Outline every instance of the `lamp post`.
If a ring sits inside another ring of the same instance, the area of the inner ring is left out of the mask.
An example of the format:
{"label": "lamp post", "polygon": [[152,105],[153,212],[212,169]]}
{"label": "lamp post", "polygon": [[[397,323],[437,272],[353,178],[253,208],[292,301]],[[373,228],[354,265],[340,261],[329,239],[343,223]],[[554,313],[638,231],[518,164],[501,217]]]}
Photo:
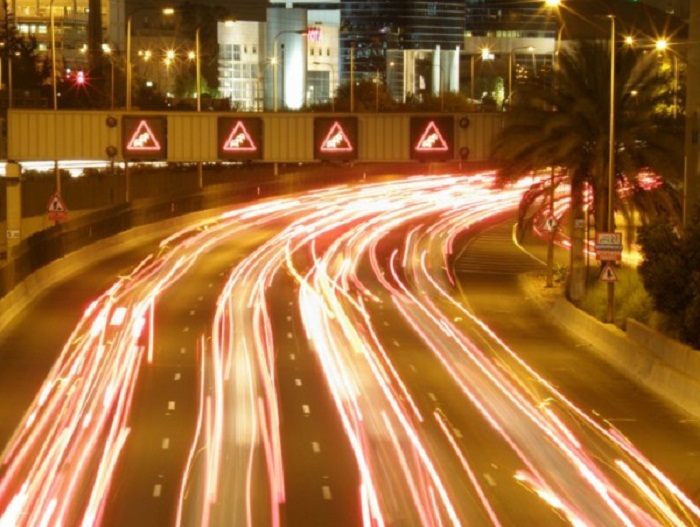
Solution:
{"label": "lamp post", "polygon": [[[608,209],[607,226],[608,232],[614,232],[614,214],[615,168],[614,156],[615,150],[615,16],[609,13],[610,25],[610,102],[609,118],[608,173]],[[614,281],[608,281],[608,314],[607,321],[613,324],[615,316],[615,308],[614,295],[615,285]]]}
{"label": "lamp post", "polygon": [[197,112],[201,112],[201,60],[200,37],[200,27],[197,27],[195,33],[195,58],[196,80],[196,106]]}
{"label": "lamp post", "polygon": [[329,96],[331,103],[331,111],[335,113],[335,92],[333,83],[335,75],[335,69],[332,63],[319,62],[312,63],[317,66],[328,66],[330,75],[329,78]]}
{"label": "lamp post", "polygon": [[278,48],[278,41],[281,36],[285,34],[292,34],[305,35],[309,32],[307,28],[302,30],[282,30],[273,38],[273,57],[272,61],[273,65],[273,108],[274,112],[278,112],[278,69],[279,65]]}
{"label": "lamp post", "polygon": [[[677,116],[678,102],[678,57],[674,52],[673,57],[673,84],[672,88],[673,92],[673,117],[676,118]],[[663,39],[658,39],[655,43],[655,47],[657,51],[662,52],[666,52],[669,48],[669,44],[667,40],[662,38]]]}
{"label": "lamp post", "polygon": [[514,53],[519,50],[524,49],[534,53],[534,46],[519,46],[511,49],[508,58],[508,100],[510,104],[510,102],[512,91],[512,81],[513,63]]}
{"label": "lamp post", "polygon": [[126,56],[126,110],[131,111],[132,96],[131,92],[132,76],[131,53],[131,34],[132,14],[130,14],[127,19],[127,25]]}
{"label": "lamp post", "polygon": [[115,86],[114,81],[114,63],[112,51],[112,47],[108,44],[103,44],[102,47],[103,53],[109,57],[111,69],[110,67],[110,107],[113,111],[114,107],[114,90]]}
{"label": "lamp post", "polygon": [[[126,110],[130,112],[132,104],[132,72],[131,49],[132,17],[137,13],[141,11],[156,9],[155,7],[149,6],[143,6],[132,11],[127,18],[127,24],[126,33],[127,33],[126,46]],[[174,8],[165,8],[160,10],[163,15],[169,16],[174,14]]]}
{"label": "lamp post", "polygon": [[[51,44],[52,66],[52,84],[53,106],[54,113],[57,111],[57,89],[56,66],[55,26],[54,9],[53,10],[54,1],[51,0],[50,5],[50,32]],[[61,189],[61,184],[60,171],[58,165],[58,160],[54,160],[54,172],[56,187],[56,193],[60,195]],[[60,222],[56,221],[57,225]]]}
{"label": "lamp post", "polygon": [[55,25],[54,12],[53,5],[55,1],[51,0],[50,5],[50,22],[52,66],[52,81],[53,103],[53,108],[55,112],[57,109],[57,89],[56,66],[56,56],[55,33]]}

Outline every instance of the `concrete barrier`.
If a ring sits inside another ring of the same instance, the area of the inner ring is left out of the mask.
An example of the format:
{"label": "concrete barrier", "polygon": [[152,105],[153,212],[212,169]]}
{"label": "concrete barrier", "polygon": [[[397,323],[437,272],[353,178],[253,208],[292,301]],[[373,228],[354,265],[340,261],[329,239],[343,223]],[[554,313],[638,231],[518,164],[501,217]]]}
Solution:
{"label": "concrete barrier", "polygon": [[0,332],[24,309],[49,287],[94,264],[142,244],[154,242],[191,223],[211,217],[216,214],[217,210],[207,210],[177,217],[157,223],[141,226],[100,241],[70,253],[62,258],[56,260],[34,272],[0,300]]}
{"label": "concrete barrier", "polygon": [[551,312],[556,321],[588,342],[599,355],[622,372],[629,375],[660,396],[696,417],[700,417],[700,352],[666,337],[633,320],[627,321],[628,333],[614,326],[602,323],[576,307],[561,296],[553,304]]}

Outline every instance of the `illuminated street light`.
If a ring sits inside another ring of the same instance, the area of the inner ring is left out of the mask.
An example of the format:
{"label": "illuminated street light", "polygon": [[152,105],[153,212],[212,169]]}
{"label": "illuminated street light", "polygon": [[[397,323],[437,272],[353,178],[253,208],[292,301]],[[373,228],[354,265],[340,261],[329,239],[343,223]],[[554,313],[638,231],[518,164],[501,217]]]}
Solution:
{"label": "illuminated street light", "polygon": [[273,111],[278,112],[278,69],[279,65],[278,48],[278,43],[279,37],[285,34],[292,34],[305,35],[309,32],[307,28],[302,30],[282,30],[273,38],[273,56],[272,60],[273,70]]}
{"label": "illuminated street light", "polygon": [[524,49],[534,53],[535,48],[532,46],[519,46],[521,47],[516,47],[510,50],[508,64],[508,100],[510,104],[512,93],[512,79],[513,63],[514,53],[519,50]]}
{"label": "illuminated street light", "polygon": [[111,83],[110,90],[110,103],[111,109],[114,109],[114,62],[113,58],[112,49],[109,44],[102,44],[103,53],[109,57],[111,68],[111,72],[110,79]]}

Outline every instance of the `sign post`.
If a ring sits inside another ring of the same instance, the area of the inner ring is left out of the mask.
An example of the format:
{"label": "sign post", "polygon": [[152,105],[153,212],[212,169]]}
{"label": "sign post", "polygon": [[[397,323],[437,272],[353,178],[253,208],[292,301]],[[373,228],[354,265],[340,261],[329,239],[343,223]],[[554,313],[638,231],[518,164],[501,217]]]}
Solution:
{"label": "sign post", "polygon": [[596,259],[604,262],[599,280],[608,283],[608,322],[614,323],[615,313],[614,290],[614,285],[617,279],[614,267],[615,262],[621,261],[622,249],[622,233],[616,232],[600,232],[596,234],[596,242],[595,246],[596,254]]}

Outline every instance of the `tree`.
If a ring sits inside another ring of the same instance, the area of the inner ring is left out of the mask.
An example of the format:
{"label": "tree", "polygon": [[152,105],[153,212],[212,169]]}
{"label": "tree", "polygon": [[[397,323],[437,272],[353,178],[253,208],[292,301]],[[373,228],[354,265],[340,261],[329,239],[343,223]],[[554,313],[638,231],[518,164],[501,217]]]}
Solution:
{"label": "tree", "polygon": [[[491,157],[500,164],[499,179],[504,183],[547,167],[562,167],[567,172],[571,184],[572,236],[583,236],[580,221],[583,217],[583,193],[586,186],[592,190],[596,232],[607,232],[609,179],[608,168],[610,103],[610,47],[600,42],[578,42],[560,53],[559,66],[552,85],[530,84],[519,87],[513,96],[513,106],[506,118],[506,125],[495,141]],[[673,195],[682,176],[682,144],[677,138],[681,132],[680,121],[659,110],[673,96],[664,87],[667,79],[660,75],[655,55],[617,50],[615,76],[615,139],[614,206],[619,207],[620,199],[632,199],[645,184],[640,175],[651,172],[663,177],[665,184],[657,185],[657,191]],[[580,270],[583,260],[583,245],[579,239],[573,239],[569,295],[572,300],[579,300],[583,293],[585,276]],[[680,217],[676,199],[654,202],[655,207],[641,210],[644,214],[655,215],[661,212],[677,221]],[[638,199],[637,204],[647,203]]]}
{"label": "tree", "polygon": [[693,219],[682,233],[670,223],[661,219],[639,229],[638,239],[644,259],[637,269],[645,288],[653,300],[654,308],[665,316],[667,329],[676,334],[685,342],[700,349],[700,208],[696,208]]}

